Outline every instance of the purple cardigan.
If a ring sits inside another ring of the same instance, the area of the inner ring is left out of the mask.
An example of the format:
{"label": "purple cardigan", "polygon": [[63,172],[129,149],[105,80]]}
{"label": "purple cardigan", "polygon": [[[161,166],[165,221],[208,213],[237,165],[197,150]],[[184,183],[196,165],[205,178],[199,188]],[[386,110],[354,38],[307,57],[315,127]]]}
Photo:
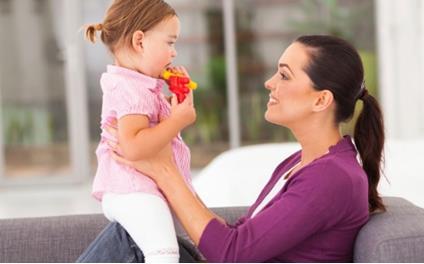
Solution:
{"label": "purple cardigan", "polygon": [[368,183],[366,174],[356,159],[357,152],[349,136],[345,136],[340,142],[330,148],[328,153],[299,170],[290,177],[282,189],[254,218],[250,218],[252,213],[270,191],[281,175],[300,161],[301,155],[300,151],[295,153],[278,165],[271,178],[245,216],[239,219],[235,226],[225,225],[214,219],[209,222],[200,238],[199,249],[209,262],[350,262],[353,258],[353,248],[355,239],[360,229],[367,221],[369,217],[368,204]]}

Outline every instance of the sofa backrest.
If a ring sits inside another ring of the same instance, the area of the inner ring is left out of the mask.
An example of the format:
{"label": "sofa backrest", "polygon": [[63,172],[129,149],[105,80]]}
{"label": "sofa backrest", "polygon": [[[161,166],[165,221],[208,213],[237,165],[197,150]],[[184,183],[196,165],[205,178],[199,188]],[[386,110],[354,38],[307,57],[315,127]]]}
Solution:
{"label": "sofa backrest", "polygon": [[[95,215],[81,215],[0,220],[0,263],[9,262],[74,262],[109,222],[100,214]],[[387,206],[387,212],[373,215],[360,232],[355,243],[354,256],[354,262],[424,262],[424,209],[420,208],[401,198],[385,197],[384,202]],[[228,222],[232,223],[247,211],[247,207],[228,207],[224,208],[213,208],[214,212],[225,218]],[[187,238],[186,234],[181,228],[177,227],[178,235]]]}
{"label": "sofa backrest", "polygon": [[49,217],[44,217],[0,220],[0,262],[14,263],[29,262],[37,263],[50,262],[75,262],[78,257],[88,246],[107,224],[108,220],[98,213],[97,215],[80,215]]}

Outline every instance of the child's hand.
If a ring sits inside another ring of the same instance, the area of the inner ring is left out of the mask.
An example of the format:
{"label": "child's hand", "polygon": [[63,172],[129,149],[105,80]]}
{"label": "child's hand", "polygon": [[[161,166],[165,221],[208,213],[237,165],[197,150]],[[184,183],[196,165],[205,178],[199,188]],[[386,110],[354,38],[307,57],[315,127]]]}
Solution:
{"label": "child's hand", "polygon": [[177,95],[178,102],[181,103],[186,97],[190,90],[193,90],[197,88],[197,83],[191,80],[189,75],[186,69],[182,66],[178,66],[174,67],[169,67],[163,72],[162,77],[167,83],[171,92]]}
{"label": "child's hand", "polygon": [[171,101],[171,114],[170,118],[174,120],[180,126],[180,130],[184,129],[186,127],[195,122],[196,118],[196,112],[194,107],[193,98],[193,93],[191,90],[188,95],[186,97],[183,102],[179,103],[178,102],[176,95],[173,95]]}
{"label": "child's hand", "polygon": [[166,69],[175,74],[181,74],[189,78],[190,78],[190,74],[189,76],[188,72],[184,66],[173,66]]}

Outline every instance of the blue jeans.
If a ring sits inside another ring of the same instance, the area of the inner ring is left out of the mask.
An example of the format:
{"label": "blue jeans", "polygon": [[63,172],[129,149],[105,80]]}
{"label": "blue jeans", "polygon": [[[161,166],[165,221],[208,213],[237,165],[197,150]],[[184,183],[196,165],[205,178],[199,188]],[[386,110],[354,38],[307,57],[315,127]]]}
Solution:
{"label": "blue jeans", "polygon": [[[113,262],[117,263],[122,262],[128,263],[139,262],[144,262],[144,257],[142,252],[122,226],[118,223],[114,222],[107,225],[105,228],[89,246],[82,255],[78,258],[76,262],[83,263],[87,262],[92,263],[100,263],[98,262],[106,263]],[[181,238],[178,238],[180,261],[184,263],[188,262],[192,263],[201,261],[201,257],[197,253],[193,245],[189,242]]]}

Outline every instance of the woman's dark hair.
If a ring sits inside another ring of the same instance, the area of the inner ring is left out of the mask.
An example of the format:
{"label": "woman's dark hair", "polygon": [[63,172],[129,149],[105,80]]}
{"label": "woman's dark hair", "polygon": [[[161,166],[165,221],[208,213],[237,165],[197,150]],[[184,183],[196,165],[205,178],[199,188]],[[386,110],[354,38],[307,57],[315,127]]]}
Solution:
{"label": "woman's dark hair", "polygon": [[309,57],[309,62],[304,70],[311,80],[316,90],[328,90],[332,92],[336,105],[336,109],[335,120],[337,124],[350,120],[353,116],[356,103],[358,99],[363,100],[363,108],[356,122],[354,132],[354,138],[356,146],[361,158],[363,167],[368,177],[369,207],[370,212],[378,210],[384,211],[385,207],[376,189],[380,179],[382,155],[384,144],[384,127],[382,113],[379,104],[376,99],[367,92],[364,80],[364,71],[361,59],[355,48],[350,44],[344,40],[336,37],[325,35],[309,35],[297,38],[295,42],[304,45],[307,49]]}

